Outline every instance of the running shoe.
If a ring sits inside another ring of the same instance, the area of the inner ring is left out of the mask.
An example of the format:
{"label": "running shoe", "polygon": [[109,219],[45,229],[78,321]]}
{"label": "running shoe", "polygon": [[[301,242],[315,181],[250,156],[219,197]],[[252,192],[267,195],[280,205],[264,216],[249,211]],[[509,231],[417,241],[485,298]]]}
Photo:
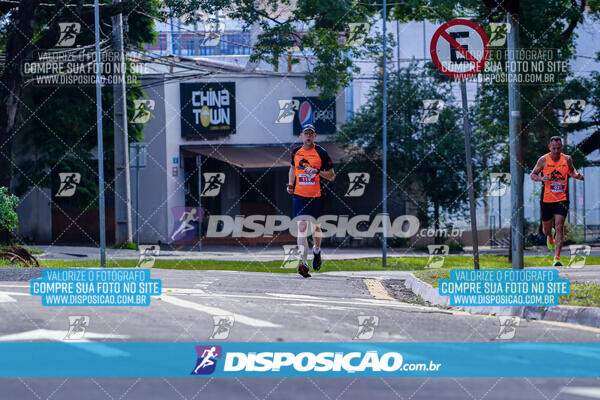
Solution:
{"label": "running shoe", "polygon": [[550,251],[553,251],[555,247],[554,239],[555,235],[555,230],[556,229],[552,228],[552,236],[547,236],[547,246]]}
{"label": "running shoe", "polygon": [[300,262],[298,269],[298,273],[305,278],[311,277],[310,272],[309,274],[309,269],[308,265],[304,262]]}
{"label": "running shoe", "polygon": [[553,267],[558,267],[562,266],[562,262],[561,264],[560,260],[555,259],[554,264],[553,262]]}
{"label": "running shoe", "polygon": [[312,263],[312,267],[314,271],[319,271],[321,268],[322,263],[320,250],[319,253],[314,253],[314,250],[313,252],[314,257]]}

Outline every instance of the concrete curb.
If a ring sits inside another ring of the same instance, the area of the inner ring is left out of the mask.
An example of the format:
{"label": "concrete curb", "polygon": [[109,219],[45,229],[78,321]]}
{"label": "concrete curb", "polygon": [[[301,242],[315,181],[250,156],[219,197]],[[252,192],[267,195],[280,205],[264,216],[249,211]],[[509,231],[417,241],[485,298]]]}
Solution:
{"label": "concrete curb", "polygon": [[[570,323],[594,327],[600,327],[600,308],[591,307],[569,306],[559,305],[543,309],[542,307],[521,306],[509,307],[488,306],[474,307],[453,307],[474,314],[492,314],[500,316],[515,316],[530,319]],[[405,282],[405,286],[413,291],[416,295],[433,304],[443,306],[449,306],[449,297],[438,295],[438,289],[434,288],[429,284],[419,279],[410,273]]]}

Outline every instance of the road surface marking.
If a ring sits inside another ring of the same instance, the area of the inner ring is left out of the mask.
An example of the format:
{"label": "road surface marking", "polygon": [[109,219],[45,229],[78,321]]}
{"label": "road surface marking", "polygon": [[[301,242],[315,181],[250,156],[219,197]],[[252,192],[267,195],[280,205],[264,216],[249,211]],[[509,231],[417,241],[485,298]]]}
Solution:
{"label": "road surface marking", "polygon": [[162,294],[205,294],[207,293],[203,290],[195,288],[163,288],[162,290]]}
{"label": "road surface marking", "polygon": [[335,306],[327,305],[312,303],[292,303],[287,305],[287,307],[306,307],[321,308],[331,310],[346,310],[344,311],[353,310],[358,310],[361,308],[355,307],[351,307]]}
{"label": "road surface marking", "polygon": [[171,297],[170,295],[162,295],[161,297],[162,301],[185,308],[191,309],[212,315],[233,315],[236,322],[249,326],[263,328],[261,327],[276,328],[282,327],[281,325],[275,324],[268,321],[253,318],[215,307],[207,306],[197,303],[175,297]]}
{"label": "road surface marking", "polygon": [[[439,313],[452,314],[452,312],[430,307],[406,303],[395,300],[380,300],[369,298],[329,298],[315,299],[303,299],[304,301],[309,302],[347,305],[362,306],[380,306],[406,309],[411,308],[421,310],[434,310]],[[205,294],[192,294],[189,296],[202,297],[211,297],[251,299],[260,300],[279,300],[296,301],[299,299],[292,297],[285,297],[275,298],[271,296],[258,295],[240,294],[209,293]],[[177,295],[179,294],[173,293],[171,295]]]}
{"label": "road surface marking", "polygon": [[587,397],[600,399],[600,387],[564,387],[561,391],[565,393]]}
{"label": "road surface marking", "polygon": [[325,298],[307,295],[294,294],[276,293],[265,293],[266,295],[283,298],[297,299],[314,300],[325,300]]}
{"label": "road surface marking", "polygon": [[[63,341],[68,332],[68,330],[58,330],[37,329],[33,330],[0,336],[0,341],[21,341],[44,340],[48,340]],[[126,339],[130,336],[105,333],[97,333],[86,331],[85,336],[86,340],[93,339]],[[74,340],[64,340],[66,342],[74,342]]]}
{"label": "road surface marking", "polygon": [[367,287],[372,296],[376,299],[381,300],[396,300],[391,297],[381,283],[380,279],[363,279],[363,281]]}
{"label": "road surface marking", "polygon": [[29,294],[27,293],[13,292],[0,292],[0,303],[3,303],[16,302],[16,300],[10,296],[29,296]]}
{"label": "road surface marking", "polygon": [[9,294],[4,293],[0,293],[0,303],[16,302],[17,301],[8,295]]}

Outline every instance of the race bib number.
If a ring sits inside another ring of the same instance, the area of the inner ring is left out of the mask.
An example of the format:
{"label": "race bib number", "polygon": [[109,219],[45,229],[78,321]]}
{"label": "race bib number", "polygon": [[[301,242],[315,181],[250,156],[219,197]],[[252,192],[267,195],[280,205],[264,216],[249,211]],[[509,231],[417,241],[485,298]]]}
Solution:
{"label": "race bib number", "polygon": [[550,191],[554,193],[560,193],[564,191],[565,185],[563,182],[552,182],[550,185]]}
{"label": "race bib number", "polygon": [[298,179],[298,184],[301,185],[315,185],[316,181],[315,178],[316,174],[299,174]]}

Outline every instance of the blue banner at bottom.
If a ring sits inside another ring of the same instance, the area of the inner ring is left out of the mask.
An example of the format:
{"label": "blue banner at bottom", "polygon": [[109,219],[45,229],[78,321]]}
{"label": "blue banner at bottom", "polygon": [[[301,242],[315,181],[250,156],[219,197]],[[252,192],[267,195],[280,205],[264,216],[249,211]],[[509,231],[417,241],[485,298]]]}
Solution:
{"label": "blue banner at bottom", "polygon": [[0,343],[0,377],[264,377],[600,377],[600,343],[393,343],[313,342],[291,343],[172,343],[138,342],[134,343],[112,342],[95,343],[87,342],[27,343]]}

